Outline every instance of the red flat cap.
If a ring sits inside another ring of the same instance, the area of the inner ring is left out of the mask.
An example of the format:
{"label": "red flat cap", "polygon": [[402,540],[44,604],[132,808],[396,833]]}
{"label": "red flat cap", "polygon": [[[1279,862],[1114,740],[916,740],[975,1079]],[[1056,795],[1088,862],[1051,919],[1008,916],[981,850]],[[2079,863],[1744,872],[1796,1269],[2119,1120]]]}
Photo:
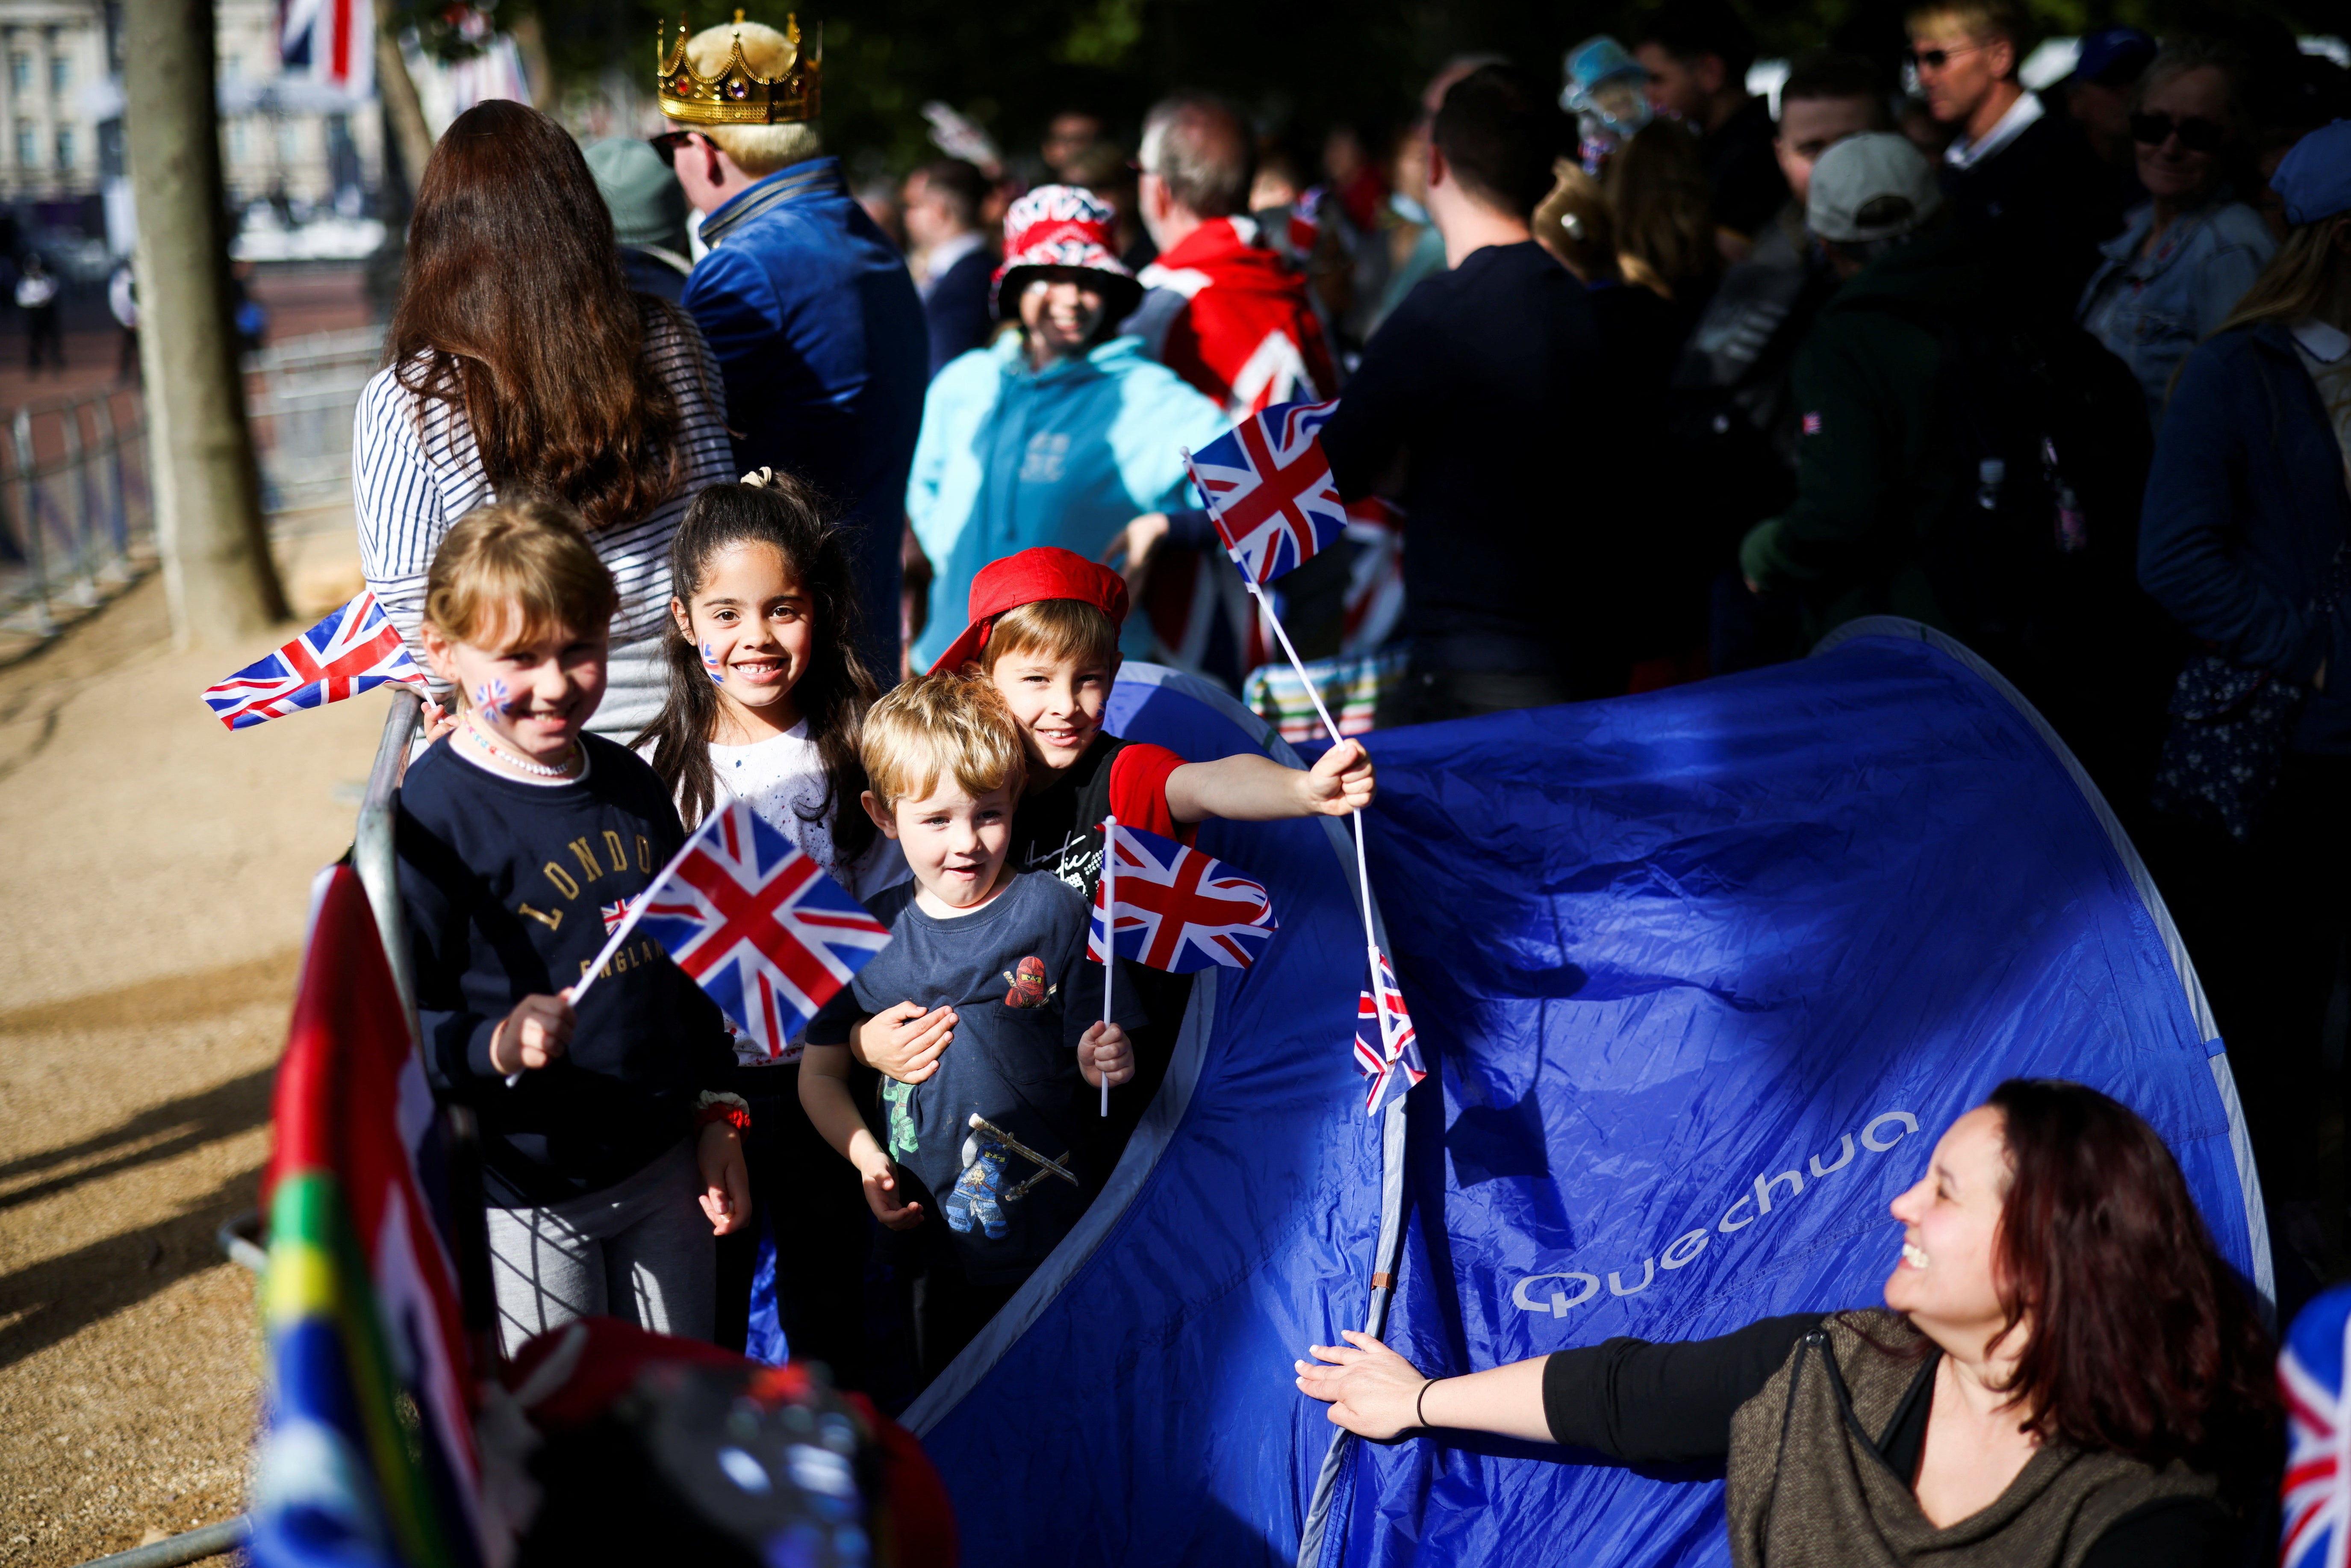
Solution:
{"label": "red flat cap", "polygon": [[935,670],[956,671],[978,660],[995,617],[1021,606],[1049,600],[1074,600],[1095,606],[1116,626],[1123,624],[1130,604],[1123,579],[1116,571],[1070,550],[1055,547],[1035,547],[989,563],[975,575],[969,593],[967,628],[931,667]]}

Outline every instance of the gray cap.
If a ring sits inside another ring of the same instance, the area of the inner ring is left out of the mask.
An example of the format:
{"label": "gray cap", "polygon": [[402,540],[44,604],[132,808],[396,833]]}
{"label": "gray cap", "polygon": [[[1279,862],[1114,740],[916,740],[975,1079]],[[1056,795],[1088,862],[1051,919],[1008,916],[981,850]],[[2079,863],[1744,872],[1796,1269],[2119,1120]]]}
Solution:
{"label": "gray cap", "polygon": [[686,197],[674,172],[649,143],[632,138],[616,138],[599,141],[584,150],[587,164],[611,212],[617,242],[623,245],[656,245],[682,253],[686,250]]}
{"label": "gray cap", "polygon": [[1813,166],[1805,220],[1810,230],[1823,240],[1855,245],[1896,237],[1911,232],[1940,208],[1944,201],[1933,168],[1921,152],[1903,135],[1888,132],[1867,132],[1845,138],[1828,148]]}

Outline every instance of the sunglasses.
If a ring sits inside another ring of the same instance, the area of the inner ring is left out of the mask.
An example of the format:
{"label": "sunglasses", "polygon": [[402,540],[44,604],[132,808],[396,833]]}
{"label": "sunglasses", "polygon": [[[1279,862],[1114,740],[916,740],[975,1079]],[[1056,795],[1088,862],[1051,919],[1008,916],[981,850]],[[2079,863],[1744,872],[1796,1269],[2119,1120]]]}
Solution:
{"label": "sunglasses", "polygon": [[1917,70],[1939,70],[1945,68],[1955,56],[1977,52],[1989,46],[1976,45],[1949,49],[1939,48],[1912,49],[1909,57]]}
{"label": "sunglasses", "polygon": [[2226,139],[2226,127],[2216,121],[2196,116],[2177,120],[2163,114],[2136,113],[2129,116],[2129,127],[2134,141],[2151,147],[2159,147],[2176,133],[2184,151],[2209,154],[2220,150]]}
{"label": "sunglasses", "polygon": [[679,131],[673,131],[647,139],[648,142],[665,162],[674,168],[675,154],[688,144],[693,132]]}

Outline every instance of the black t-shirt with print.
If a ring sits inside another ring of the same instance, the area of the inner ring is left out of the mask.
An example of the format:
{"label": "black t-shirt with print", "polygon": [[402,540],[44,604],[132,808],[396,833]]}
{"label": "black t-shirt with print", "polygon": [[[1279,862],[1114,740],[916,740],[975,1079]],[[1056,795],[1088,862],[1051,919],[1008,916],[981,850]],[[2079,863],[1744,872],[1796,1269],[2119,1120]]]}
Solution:
{"label": "black t-shirt with print", "polygon": [[[892,940],[809,1027],[810,1045],[845,1045],[852,1020],[908,1001],[953,1007],[957,1016],[956,1037],[931,1077],[914,1085],[884,1081],[877,1135],[897,1163],[920,1181],[925,1226],[946,1225],[967,1277],[978,1284],[1013,1284],[1026,1278],[1075,1222],[1100,1186],[1096,1097],[1077,1066],[1076,1046],[1102,1013],[1102,967],[1087,958],[1088,907],[1083,898],[1049,873],[1023,873],[988,904],[967,915],[942,920],[920,909],[912,883],[876,894],[868,908],[890,928]],[[1131,1032],[1145,1020],[1130,968],[1123,959],[1113,1016]],[[1075,1177],[1068,1180],[1030,1155],[1040,1155]]]}

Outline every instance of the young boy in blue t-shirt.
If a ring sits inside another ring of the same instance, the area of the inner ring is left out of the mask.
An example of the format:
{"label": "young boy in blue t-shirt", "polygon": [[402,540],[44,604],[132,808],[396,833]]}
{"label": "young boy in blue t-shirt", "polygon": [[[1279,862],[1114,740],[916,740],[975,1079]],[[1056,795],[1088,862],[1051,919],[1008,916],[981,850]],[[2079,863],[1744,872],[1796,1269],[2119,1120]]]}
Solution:
{"label": "young boy in blue t-shirt", "polygon": [[[819,1132],[859,1170],[872,1210],[900,1239],[893,1248],[924,1380],[933,1378],[1004,1304],[1072,1226],[1099,1186],[1093,1090],[1134,1076],[1127,1029],[1145,1021],[1134,987],[1121,978],[1113,1024],[1102,1022],[1103,968],[1087,960],[1088,901],[1048,871],[1019,872],[1009,861],[1012,820],[1026,772],[1021,737],[1002,698],[989,683],[938,673],[900,685],[866,716],[861,754],[872,786],[862,800],[879,828],[903,848],[914,879],[877,895],[868,905],[893,939],[809,1028],[799,1078],[800,1102]],[[862,1020],[912,998],[955,1010],[957,1045],[921,1083],[884,1082],[879,1138],[848,1089],[850,1032]]]}

